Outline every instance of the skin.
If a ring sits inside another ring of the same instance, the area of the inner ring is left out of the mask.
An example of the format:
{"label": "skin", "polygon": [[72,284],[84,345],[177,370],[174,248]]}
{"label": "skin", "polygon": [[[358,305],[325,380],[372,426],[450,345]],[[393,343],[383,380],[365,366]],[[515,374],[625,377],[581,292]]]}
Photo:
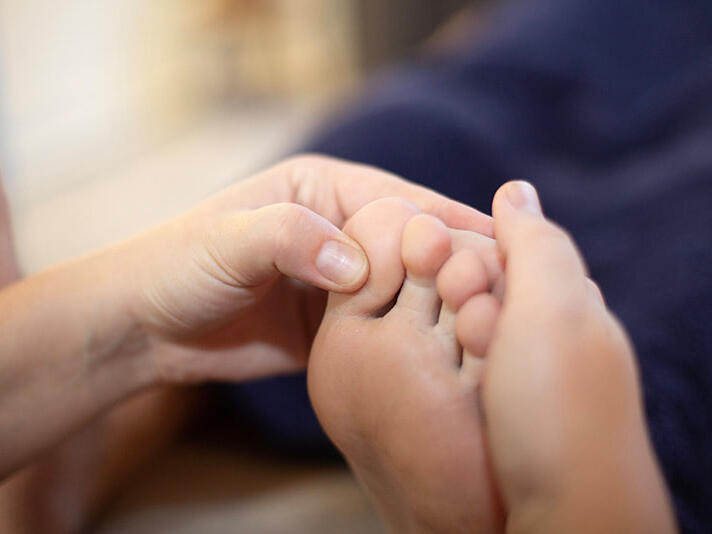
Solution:
{"label": "skin", "polygon": [[569,235],[543,217],[534,187],[526,183],[513,182],[500,189],[494,199],[493,210],[498,247],[506,265],[506,289],[504,301],[490,340],[483,347],[481,334],[476,332],[483,303],[492,296],[475,295],[460,308],[457,324],[458,337],[467,350],[484,350],[486,361],[482,398],[493,467],[507,515],[508,533],[621,532],[673,533],[677,531],[667,491],[648,435],[634,353],[624,329],[606,307],[599,288],[587,277],[584,263]]}
{"label": "skin", "polygon": [[[491,268],[491,249],[480,246],[455,247],[443,225],[402,205],[383,200],[364,207],[344,229],[363,246],[371,263],[371,276],[361,291],[349,296],[332,294],[309,361],[309,392],[323,427],[341,449],[393,532],[508,532],[512,533],[625,532],[675,533],[676,529],[669,498],[647,434],[633,352],[623,329],[606,308],[597,286],[589,279],[575,246],[564,232],[543,218],[535,191],[529,184],[517,182],[503,186],[494,199],[496,247],[504,273]],[[380,230],[385,224],[393,228],[395,236],[384,237]]]}
{"label": "skin", "polygon": [[[0,293],[0,476],[5,477],[47,451],[117,404],[157,386],[191,384],[213,379],[239,380],[292,371],[304,367],[312,332],[318,323],[324,298],[286,280],[288,276],[320,289],[341,292],[357,291],[368,276],[369,266],[361,247],[338,228],[362,206],[380,197],[401,196],[456,227],[492,234],[491,219],[475,210],[376,169],[315,156],[301,156],[227,189],[183,216],[117,245],[57,266],[13,284]],[[344,265],[332,243],[346,248],[356,267],[339,271],[334,266]],[[319,253],[330,242],[327,257],[337,260],[329,266]]]}
{"label": "skin", "polygon": [[[503,514],[490,475],[477,398],[482,368],[472,363],[461,366],[464,355],[455,338],[456,295],[442,302],[438,289],[441,282],[439,274],[454,275],[452,259],[477,259],[476,269],[458,279],[459,287],[472,291],[485,291],[501,272],[493,240],[472,234],[467,237],[450,232],[441,221],[420,213],[415,206],[400,199],[381,199],[361,209],[343,229],[363,246],[371,261],[371,277],[359,292],[349,295],[332,294],[309,360],[308,381],[310,396],[322,426],[347,459],[393,532],[502,532]],[[392,229],[385,236],[382,228]]]}
{"label": "skin", "polygon": [[[395,309],[402,313],[382,316],[361,295],[382,298],[369,279],[362,291],[335,304],[324,320],[363,321],[365,317],[382,326],[381,338],[417,325],[421,333],[418,369],[438,373],[440,383],[414,382],[451,407],[452,431],[437,463],[428,462],[428,439],[449,429],[418,424],[418,417],[428,417],[427,401],[417,417],[390,434],[370,434],[367,462],[349,458],[396,530],[447,532],[471,528],[473,518],[483,530],[505,528],[512,532],[675,532],[674,520],[644,424],[633,355],[623,331],[606,310],[598,289],[587,279],[580,259],[568,237],[541,217],[535,195],[519,186],[517,190],[497,194],[494,209],[500,254],[507,264],[504,307],[488,288],[499,285],[490,258],[492,248],[454,234],[445,235],[435,221],[423,217],[404,227],[418,246],[402,247],[399,271],[408,266],[408,278]],[[276,343],[260,353],[264,361],[249,360],[250,345],[266,333],[243,334],[232,324],[246,308],[282,319],[293,314],[269,305],[271,291],[279,291],[277,302],[306,297],[280,278],[281,271],[331,291],[336,286],[313,269],[315,262],[281,255],[283,243],[292,241],[279,232],[312,217],[290,204],[275,212],[258,208],[267,191],[287,182],[287,200],[306,203],[310,208],[328,206],[312,196],[314,182],[335,171],[331,161],[306,158],[249,182],[240,196],[247,202],[217,197],[185,217],[110,249],[66,264],[11,287],[0,295],[0,305],[13,312],[0,326],[13,334],[3,337],[2,358],[4,386],[0,427],[8,438],[4,451],[13,451],[16,431],[31,443],[38,430],[34,424],[8,417],[6,407],[39,412],[40,437],[50,444],[118,400],[156,384],[196,382],[223,375],[241,378],[293,368],[306,334],[296,344]],[[489,233],[488,220],[389,176],[378,192],[408,197],[453,225]],[[237,251],[233,244],[256,227],[273,229]],[[317,220],[314,235],[352,243]],[[453,364],[453,333],[455,329],[464,348],[461,368]],[[348,218],[349,204],[327,215],[337,224]],[[217,269],[206,273],[199,252],[206,248]],[[403,379],[398,384],[412,399],[423,398],[423,389],[409,388]],[[373,383],[382,390],[394,391],[385,372]],[[222,207],[229,223],[206,224]],[[26,329],[19,318],[48,326],[47,330]],[[389,466],[373,452],[385,449],[394,465]],[[215,248],[214,235],[230,243],[226,250]],[[438,305],[437,293],[444,302],[434,326],[431,318]],[[363,421],[347,432],[344,443],[365,426]],[[459,457],[458,469],[449,470],[443,461]],[[426,430],[413,441],[402,437],[415,429]],[[62,410],[52,410],[58,396],[67,401]],[[477,386],[482,388],[481,409],[471,410],[477,403]],[[521,329],[523,320],[535,320],[537,328]],[[389,413],[375,406],[379,418],[386,424]],[[443,493],[455,489],[455,499],[442,500]],[[13,381],[31,384],[25,394]],[[429,322],[423,323],[422,307],[429,309]],[[463,289],[452,289],[459,272]],[[166,285],[165,272],[179,274]],[[194,260],[189,266],[179,265],[181,257]],[[363,279],[335,288],[357,287]],[[401,454],[419,444],[416,455]],[[475,423],[470,428],[459,424],[466,418]],[[458,502],[475,508],[458,511]],[[27,302],[43,302],[39,311]],[[246,366],[229,360],[244,357]],[[23,361],[9,357],[22,352]]]}

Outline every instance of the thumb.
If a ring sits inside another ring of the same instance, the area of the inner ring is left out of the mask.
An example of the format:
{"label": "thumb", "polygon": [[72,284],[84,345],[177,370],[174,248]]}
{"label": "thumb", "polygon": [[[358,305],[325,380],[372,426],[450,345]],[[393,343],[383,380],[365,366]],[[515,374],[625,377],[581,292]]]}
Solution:
{"label": "thumb", "polygon": [[587,294],[586,268],[576,246],[565,231],[544,218],[535,188],[527,182],[515,181],[503,185],[497,192],[493,201],[493,210],[495,235],[499,249],[506,263],[506,283],[505,306],[509,303],[531,303],[551,310],[566,299]]}
{"label": "thumb", "polygon": [[224,267],[237,282],[245,287],[255,287],[263,284],[282,274],[328,291],[341,292],[357,291],[365,282],[368,276],[369,268],[367,257],[358,243],[346,235],[330,222],[305,207],[291,203],[281,203],[246,212],[238,212],[228,217],[223,228],[218,233],[214,246]]}

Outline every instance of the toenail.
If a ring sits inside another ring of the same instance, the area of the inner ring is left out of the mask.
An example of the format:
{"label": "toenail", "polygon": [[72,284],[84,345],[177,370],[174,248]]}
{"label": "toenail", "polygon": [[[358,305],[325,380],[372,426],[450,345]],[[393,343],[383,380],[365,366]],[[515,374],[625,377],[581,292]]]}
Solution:
{"label": "toenail", "polygon": [[536,215],[541,214],[541,209],[536,190],[530,183],[523,181],[515,181],[508,185],[506,190],[507,198],[512,206],[517,209],[529,212]]}
{"label": "toenail", "polygon": [[364,254],[360,251],[352,247],[337,241],[328,241],[322,247],[316,259],[315,263],[318,270],[323,276],[335,283],[342,286],[349,286],[359,281],[367,266],[367,262]]}

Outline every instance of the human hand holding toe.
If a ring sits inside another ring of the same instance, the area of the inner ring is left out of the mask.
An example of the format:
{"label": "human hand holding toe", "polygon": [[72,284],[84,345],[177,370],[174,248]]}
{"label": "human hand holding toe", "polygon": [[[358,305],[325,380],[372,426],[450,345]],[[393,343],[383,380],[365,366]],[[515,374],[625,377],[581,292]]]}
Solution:
{"label": "human hand holding toe", "polygon": [[359,244],[339,229],[359,208],[375,199],[396,195],[407,199],[425,212],[435,214],[452,227],[492,234],[491,217],[378,169],[315,156],[299,156],[226,190],[181,217],[121,246],[127,258],[122,275],[130,275],[135,283],[131,314],[149,335],[155,366],[162,380],[172,382],[193,382],[208,379],[243,379],[303,368],[312,338],[320,319],[326,295],[293,283],[288,277],[323,290],[348,293],[361,287],[368,276],[368,262]]}
{"label": "human hand holding toe", "polygon": [[504,501],[509,532],[675,532],[675,526],[666,490],[648,437],[632,348],[622,327],[608,311],[595,284],[588,279],[580,256],[568,235],[542,217],[536,193],[528,183],[507,183],[496,195],[493,206],[496,239],[505,263],[506,290],[502,310],[492,331],[482,333],[480,304],[464,303],[457,318],[457,333],[466,350],[479,351],[487,358],[482,396],[490,452],[496,480]]}
{"label": "human hand holding toe", "polygon": [[223,191],[185,215],[124,242],[56,266],[11,285],[0,294],[3,308],[2,363],[4,409],[0,415],[0,429],[6,437],[1,446],[0,474],[8,472],[130,395],[156,384],[245,379],[302,368],[326,298],[292,282],[292,278],[323,290],[348,293],[361,287],[368,276],[368,262],[359,244],[338,228],[365,203],[387,196],[399,195],[456,227],[492,234],[491,218],[438,194],[376,169],[314,156],[303,156],[289,161]]}

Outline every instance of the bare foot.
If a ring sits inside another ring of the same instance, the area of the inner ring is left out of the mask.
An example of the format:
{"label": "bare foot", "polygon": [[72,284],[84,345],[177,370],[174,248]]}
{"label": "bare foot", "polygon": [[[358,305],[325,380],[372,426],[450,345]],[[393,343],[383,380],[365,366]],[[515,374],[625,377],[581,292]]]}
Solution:
{"label": "bare foot", "polygon": [[477,294],[459,308],[456,324],[459,342],[470,351],[486,356],[487,367],[482,390],[482,406],[487,419],[487,435],[491,461],[506,512],[508,533],[676,533],[675,519],[646,426],[634,351],[621,324],[610,313],[597,286],[588,278],[581,256],[568,234],[543,218],[535,190],[529,184],[517,182],[504,185],[496,194],[493,205],[495,232],[506,266],[506,296],[494,330],[482,322],[492,309],[491,295]]}
{"label": "bare foot", "polygon": [[[384,199],[365,206],[347,224],[344,231],[363,245],[372,267],[367,285],[353,295],[330,295],[326,312],[309,360],[309,392],[322,426],[349,461],[358,478],[365,484],[392,529],[401,532],[497,532],[503,529],[502,514],[489,469],[478,403],[478,393],[483,361],[463,353],[455,338],[455,312],[472,295],[489,290],[494,267],[479,259],[486,256],[496,260],[492,240],[472,235],[479,254],[463,250],[453,255],[453,249],[461,248],[463,235],[450,232],[439,220],[419,213],[413,205],[398,199]],[[498,307],[493,297],[481,320],[494,323]],[[456,275],[459,279],[456,285],[449,280]]]}

